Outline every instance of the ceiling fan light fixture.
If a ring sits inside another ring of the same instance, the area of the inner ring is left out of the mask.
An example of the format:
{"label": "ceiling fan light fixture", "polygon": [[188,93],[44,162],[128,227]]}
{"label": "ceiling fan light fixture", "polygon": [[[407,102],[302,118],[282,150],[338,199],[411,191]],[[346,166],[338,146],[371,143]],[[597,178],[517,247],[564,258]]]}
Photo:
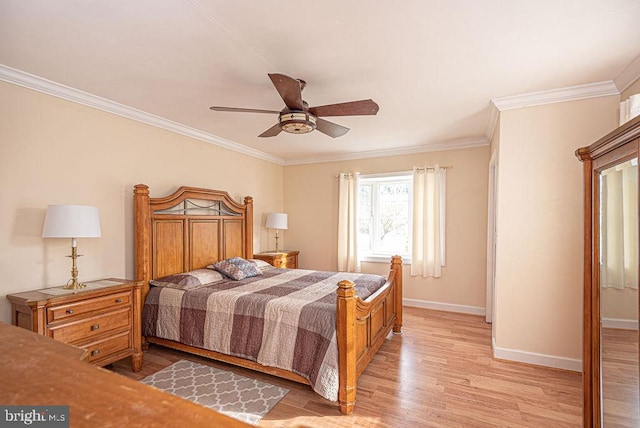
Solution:
{"label": "ceiling fan light fixture", "polygon": [[294,79],[286,75],[275,73],[269,73],[268,75],[285,104],[285,108],[279,112],[271,110],[214,106],[209,108],[214,111],[231,112],[260,113],[269,113],[278,114],[278,122],[257,137],[262,138],[275,137],[283,131],[293,134],[305,134],[316,130],[332,138],[340,137],[348,132],[350,128],[344,127],[323,118],[330,116],[344,116],[375,115],[380,107],[371,99],[353,101],[310,107],[302,98],[302,90],[306,85],[306,81],[299,79]]}
{"label": "ceiling fan light fixture", "polygon": [[282,130],[289,133],[298,134],[303,134],[311,132],[316,129],[316,117],[306,112],[289,112],[285,113],[280,113],[279,120]]}

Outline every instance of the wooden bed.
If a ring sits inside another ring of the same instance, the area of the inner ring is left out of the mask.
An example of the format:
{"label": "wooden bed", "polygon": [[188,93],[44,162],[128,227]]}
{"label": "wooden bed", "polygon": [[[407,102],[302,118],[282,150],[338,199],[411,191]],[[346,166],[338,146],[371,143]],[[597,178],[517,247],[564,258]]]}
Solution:
{"label": "wooden bed", "polygon": [[[159,198],[150,198],[148,185],[140,184],[134,188],[134,215],[136,279],[144,282],[142,290],[142,303],[149,291],[149,281],[165,276],[202,268],[214,262],[232,257],[253,258],[253,198],[245,197],[243,205],[234,201],[227,192],[189,187],[181,187],[171,195]],[[337,336],[339,382],[338,399],[340,411],[345,415],[353,412],[356,400],[356,381],[390,332],[400,333],[402,324],[402,259],[395,255],[391,261],[390,271],[385,285],[365,300],[358,298],[352,281],[343,280],[336,284],[337,301],[336,338]],[[282,369],[265,366],[253,361],[175,342],[155,337],[144,337],[145,343],[154,343],[303,383],[308,384],[308,380],[298,374]]]}

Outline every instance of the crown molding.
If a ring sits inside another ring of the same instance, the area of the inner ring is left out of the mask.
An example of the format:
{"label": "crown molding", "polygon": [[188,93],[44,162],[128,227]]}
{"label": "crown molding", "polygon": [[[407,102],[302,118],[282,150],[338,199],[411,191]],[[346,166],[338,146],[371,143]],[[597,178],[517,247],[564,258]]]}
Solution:
{"label": "crown molding", "polygon": [[495,131],[500,111],[552,103],[615,95],[626,89],[640,77],[640,55],[616,77],[615,81],[608,81],[491,99],[489,117],[485,137],[481,138],[451,141],[394,149],[361,152],[334,156],[301,158],[286,161],[282,158],[187,126],[65,85],[0,64],[0,80],[123,117],[209,143],[217,146],[280,165],[296,165],[382,157],[479,147],[488,145]]}
{"label": "crown molding", "polygon": [[484,138],[476,138],[474,139],[455,140],[402,148],[360,152],[334,156],[306,158],[301,158],[285,161],[284,165],[288,166],[330,162],[374,158],[404,155],[440,151],[444,151],[487,146],[489,145],[489,141]]}
{"label": "crown molding", "polygon": [[280,165],[284,165],[284,159],[222,138],[146,112],[80,90],[0,64],[0,80],[80,104],[133,120],[199,140],[253,157]]}
{"label": "crown molding", "polygon": [[640,56],[638,56],[613,80],[616,86],[621,93],[624,91],[639,79],[640,79]]}
{"label": "crown molding", "polygon": [[544,91],[528,93],[523,94],[492,99],[491,102],[499,111],[562,102],[593,98],[606,96],[619,95],[620,93],[613,81],[605,81],[594,83],[574,86]]}

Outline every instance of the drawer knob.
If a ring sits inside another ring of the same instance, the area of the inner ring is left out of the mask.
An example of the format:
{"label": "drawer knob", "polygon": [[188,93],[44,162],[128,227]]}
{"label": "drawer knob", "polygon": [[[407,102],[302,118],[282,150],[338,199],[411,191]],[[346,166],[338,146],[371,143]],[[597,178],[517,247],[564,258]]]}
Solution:
{"label": "drawer knob", "polygon": [[74,312],[74,310],[72,309],[68,309],[67,311],[66,309],[66,314],[73,314]]}
{"label": "drawer knob", "polygon": [[95,324],[91,326],[91,331],[95,331],[99,329],[99,324]]}
{"label": "drawer knob", "polygon": [[92,357],[96,356],[100,354],[100,349],[96,349],[92,351],[91,354]]}
{"label": "drawer knob", "polygon": [[122,299],[120,298],[119,298],[115,300],[115,303],[122,303]]}

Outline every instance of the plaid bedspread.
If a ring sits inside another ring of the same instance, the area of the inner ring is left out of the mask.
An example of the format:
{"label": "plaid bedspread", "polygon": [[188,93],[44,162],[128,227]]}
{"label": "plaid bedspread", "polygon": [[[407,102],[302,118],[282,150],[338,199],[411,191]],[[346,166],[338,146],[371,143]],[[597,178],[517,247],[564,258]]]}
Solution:
{"label": "plaid bedspread", "polygon": [[273,269],[264,270],[263,275],[236,281],[231,280],[214,283],[205,287],[189,291],[152,286],[145,303],[143,313],[143,335],[162,338],[255,361],[263,365],[289,370],[306,378],[317,393],[330,400],[337,401],[338,387],[338,367],[336,333],[336,291],[338,282],[347,278],[355,283],[358,296],[365,299],[383,285],[387,279],[377,275],[327,272],[296,269]]}

